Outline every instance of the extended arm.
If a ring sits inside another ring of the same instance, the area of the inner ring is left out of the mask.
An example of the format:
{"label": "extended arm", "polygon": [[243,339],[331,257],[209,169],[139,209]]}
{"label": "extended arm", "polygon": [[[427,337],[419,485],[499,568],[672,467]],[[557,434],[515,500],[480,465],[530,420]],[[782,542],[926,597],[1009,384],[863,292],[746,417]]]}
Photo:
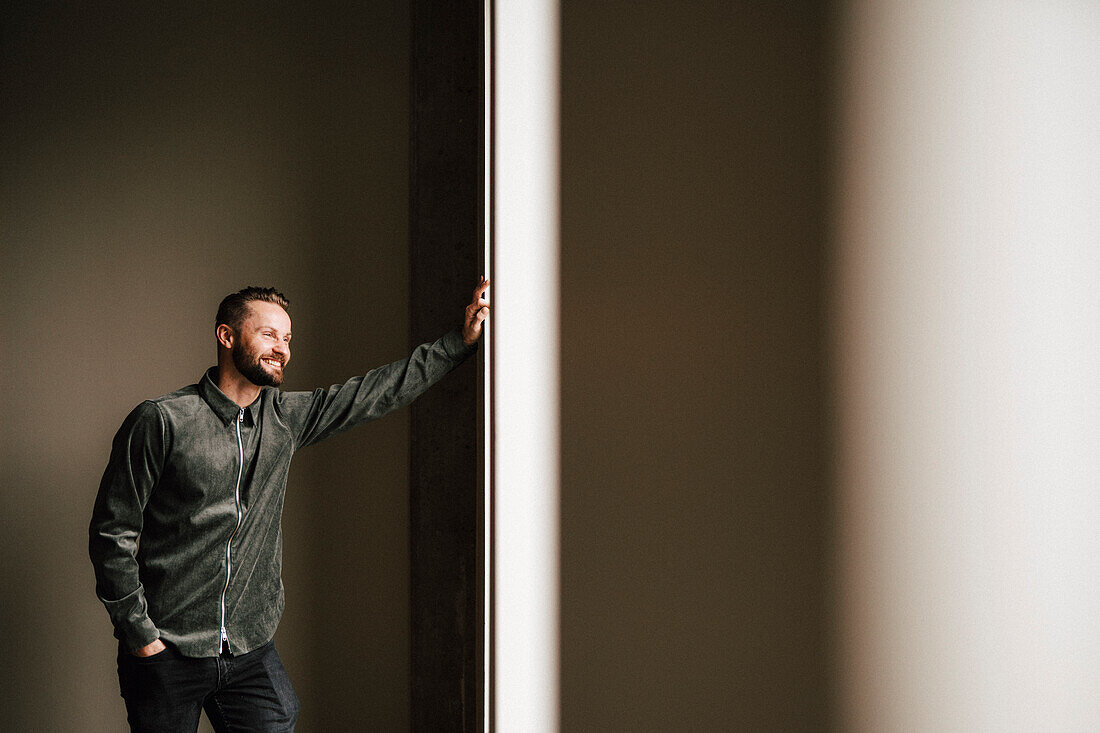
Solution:
{"label": "extended arm", "polygon": [[408,404],[477,350],[483,323],[489,312],[489,303],[486,292],[490,282],[483,277],[473,292],[472,302],[466,307],[462,326],[452,330],[436,341],[418,346],[409,357],[370,371],[362,377],[356,377],[343,384],[308,392],[284,393],[279,396],[279,410],[296,436],[296,448],[305,447],[357,425],[380,417]]}
{"label": "extended arm", "polygon": [[283,417],[295,434],[297,449],[308,446],[358,425],[381,417],[410,403],[475,351],[478,344],[468,346],[463,342],[460,331],[456,328],[434,342],[418,346],[409,357],[375,369],[342,384],[309,392],[293,392],[280,394],[279,407]]}

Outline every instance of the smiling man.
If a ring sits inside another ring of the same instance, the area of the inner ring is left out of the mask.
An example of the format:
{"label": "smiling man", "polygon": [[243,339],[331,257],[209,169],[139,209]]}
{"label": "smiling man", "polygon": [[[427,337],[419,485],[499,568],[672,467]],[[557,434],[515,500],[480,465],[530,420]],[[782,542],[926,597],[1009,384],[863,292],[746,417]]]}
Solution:
{"label": "smiling man", "polygon": [[487,279],[481,278],[461,325],[434,342],[417,346],[412,355],[338,385],[309,392],[279,391],[291,354],[291,323],[288,300],[275,289],[250,287],[225,297],[216,313],[217,362],[197,383],[141,404],[129,414],[114,439],[111,456],[99,488],[88,533],[97,594],[106,607],[119,640],[117,660],[120,685],[132,731],[195,732],[203,708],[217,731],[293,731],[299,704],[272,640],[283,609],[281,516],[290,460],[295,451],[406,405],[476,351],[489,306]]}

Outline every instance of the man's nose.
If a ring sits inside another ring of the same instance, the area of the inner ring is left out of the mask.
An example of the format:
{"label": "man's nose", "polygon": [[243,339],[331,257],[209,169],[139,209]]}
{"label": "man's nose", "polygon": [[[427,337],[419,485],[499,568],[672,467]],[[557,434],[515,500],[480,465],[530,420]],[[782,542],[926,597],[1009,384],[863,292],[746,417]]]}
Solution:
{"label": "man's nose", "polygon": [[285,357],[289,355],[290,351],[288,345],[284,343],[276,343],[273,349],[274,352]]}

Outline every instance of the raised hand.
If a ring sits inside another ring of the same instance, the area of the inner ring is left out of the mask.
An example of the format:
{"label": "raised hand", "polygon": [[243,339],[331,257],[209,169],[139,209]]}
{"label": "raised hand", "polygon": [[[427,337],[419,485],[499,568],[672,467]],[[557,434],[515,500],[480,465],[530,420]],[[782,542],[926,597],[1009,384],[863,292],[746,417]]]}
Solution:
{"label": "raised hand", "polygon": [[480,338],[482,330],[482,322],[489,316],[490,306],[487,290],[491,281],[483,276],[473,292],[472,302],[465,309],[465,316],[462,331],[463,340],[468,345],[472,345]]}

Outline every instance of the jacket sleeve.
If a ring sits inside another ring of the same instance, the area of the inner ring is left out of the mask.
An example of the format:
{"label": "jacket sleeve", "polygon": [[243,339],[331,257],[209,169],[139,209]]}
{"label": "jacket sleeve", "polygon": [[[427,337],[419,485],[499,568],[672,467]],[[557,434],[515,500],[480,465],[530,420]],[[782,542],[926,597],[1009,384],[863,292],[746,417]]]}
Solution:
{"label": "jacket sleeve", "polygon": [[89,552],[96,576],[96,594],[107,610],[115,629],[115,636],[121,640],[128,651],[139,649],[160,637],[159,631],[147,614],[147,605],[136,559],[137,543],[143,527],[143,511],[158,480],[164,463],[166,441],[164,421],[157,404],[146,401],[130,413],[115,436],[109,461],[100,484],[89,528]]}
{"label": "jacket sleeve", "polygon": [[372,370],[343,384],[308,392],[281,393],[277,401],[281,416],[295,436],[295,448],[302,448],[361,424],[381,417],[408,404],[476,351],[479,343],[467,347],[457,327],[436,341],[418,346],[409,357]]}

